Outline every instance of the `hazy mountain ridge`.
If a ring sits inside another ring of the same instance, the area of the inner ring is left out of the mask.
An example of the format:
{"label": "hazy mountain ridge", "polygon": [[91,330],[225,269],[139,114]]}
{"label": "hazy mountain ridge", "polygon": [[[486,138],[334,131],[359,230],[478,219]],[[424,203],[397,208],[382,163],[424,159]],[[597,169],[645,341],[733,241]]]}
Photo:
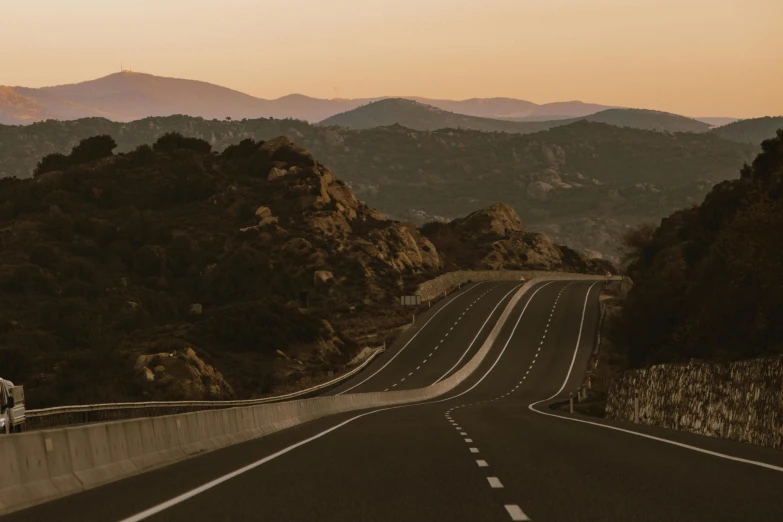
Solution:
{"label": "hazy mountain ridge", "polygon": [[[335,115],[390,96],[355,99],[322,99],[293,94],[270,100],[260,98],[207,82],[164,77],[141,73],[122,71],[98,79],[73,84],[36,88],[0,86],[0,124],[26,124],[47,119],[74,119],[99,116],[118,121],[131,121],[147,117],[183,114],[211,119],[231,117],[235,119],[267,117],[300,119],[312,122],[318,122]],[[475,98],[464,100],[443,100],[412,96],[396,96],[416,101],[458,114],[497,119],[507,118],[537,121],[584,117],[604,110],[618,107],[575,101],[538,104],[529,101],[510,98]]]}
{"label": "hazy mountain ridge", "polygon": [[523,134],[541,131],[583,120],[610,124],[618,126],[669,132],[705,132],[711,128],[708,124],[686,117],[669,113],[639,109],[608,109],[583,117],[542,121],[533,121],[526,118],[521,120],[517,118],[499,120],[458,114],[414,101],[398,98],[393,98],[373,102],[326,119],[319,124],[326,125],[335,125],[353,129],[365,129],[396,124],[418,130],[435,130],[447,128],[460,128],[490,132],[506,132]]}
{"label": "hazy mountain ridge", "polygon": [[462,128],[487,132],[527,133],[545,130],[561,123],[545,122],[521,122],[493,119],[459,114],[416,101],[399,98],[390,98],[369,103],[354,109],[338,114],[319,122],[322,126],[338,126],[358,130],[397,124],[416,130],[436,130],[446,128]]}
{"label": "hazy mountain ridge", "polygon": [[773,138],[777,130],[783,128],[783,116],[767,117],[741,120],[713,129],[712,133],[723,138],[735,141],[755,144],[760,143],[764,140]]}
{"label": "hazy mountain ridge", "polygon": [[710,133],[665,134],[583,121],[539,133],[525,135],[464,130],[418,131],[395,126],[358,131],[313,125],[294,120],[216,121],[180,116],[117,123],[98,118],[63,122],[51,121],[25,126],[0,126],[0,176],[29,177],[39,157],[55,152],[66,153],[83,138],[99,134],[113,135],[119,144],[118,152],[127,152],[142,144],[151,143],[167,132],[176,131],[206,140],[219,150],[247,138],[266,139],[285,134],[308,148],[353,188],[357,196],[389,215],[421,224],[434,219],[450,219],[499,202],[507,203],[519,213],[528,229],[545,232],[558,242],[582,250],[591,250],[616,257],[619,238],[627,226],[643,221],[654,221],[678,209],[699,203],[714,183],[734,177],[741,163],[751,159],[757,146],[726,141]]}

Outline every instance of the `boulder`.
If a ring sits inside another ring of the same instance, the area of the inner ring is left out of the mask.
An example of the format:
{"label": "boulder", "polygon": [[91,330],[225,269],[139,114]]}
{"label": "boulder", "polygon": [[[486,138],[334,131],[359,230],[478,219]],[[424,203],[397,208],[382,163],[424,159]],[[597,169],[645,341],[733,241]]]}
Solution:
{"label": "boulder", "polygon": [[350,189],[346,186],[337,184],[328,185],[327,192],[330,197],[341,204],[346,208],[355,209],[359,207],[359,203]]}
{"label": "boulder", "polygon": [[270,208],[265,206],[259,206],[256,210],[255,212],[255,216],[261,219],[272,216],[272,212]]}
{"label": "boulder", "polygon": [[203,306],[199,303],[195,303],[190,305],[189,309],[189,313],[192,315],[201,315],[203,311]]}
{"label": "boulder", "polygon": [[143,381],[147,381],[147,386],[151,386],[150,392],[159,391],[172,400],[186,400],[229,399],[233,397],[233,391],[220,372],[199,358],[191,346],[181,350],[139,356],[136,361],[136,369],[141,371]]}
{"label": "boulder", "polygon": [[311,167],[316,165],[315,159],[307,150],[291,142],[291,140],[285,136],[280,136],[263,143],[258,149],[258,154],[262,160],[271,161],[281,161],[293,166],[306,167]]}
{"label": "boulder", "polygon": [[282,177],[287,175],[289,173],[288,172],[279,168],[275,167],[274,167],[269,170],[269,171],[267,175],[267,180],[271,181]]}
{"label": "boulder", "polygon": [[282,246],[282,250],[285,252],[302,253],[306,253],[312,249],[312,244],[304,238],[299,237],[295,237],[288,240]]}
{"label": "boulder", "polygon": [[545,201],[549,198],[550,194],[554,189],[554,187],[548,183],[541,181],[536,181],[529,184],[526,191],[528,198],[533,200],[540,201]]}
{"label": "boulder", "polygon": [[317,270],[314,274],[314,285],[321,285],[326,284],[334,279],[332,272],[324,270]]}
{"label": "boulder", "polygon": [[487,208],[476,211],[461,219],[455,219],[451,225],[461,233],[474,237],[492,235],[505,236],[514,232],[524,232],[524,227],[517,213],[509,205],[498,203]]}

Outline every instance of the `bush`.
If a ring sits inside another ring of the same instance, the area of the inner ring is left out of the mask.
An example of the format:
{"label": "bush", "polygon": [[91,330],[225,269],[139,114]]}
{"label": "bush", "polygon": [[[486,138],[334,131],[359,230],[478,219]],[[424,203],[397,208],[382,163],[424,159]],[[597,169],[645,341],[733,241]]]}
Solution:
{"label": "bush", "polygon": [[207,154],[211,152],[211,145],[207,142],[201,139],[183,136],[177,132],[171,132],[163,135],[154,143],[152,148],[157,152],[167,153],[171,153],[179,149],[184,149],[193,151],[202,154]]}
{"label": "bush", "polygon": [[6,278],[3,287],[6,292],[13,293],[26,293],[24,294],[37,293],[53,296],[59,294],[59,289],[54,279],[43,272],[40,268],[30,265],[23,265],[16,268],[11,275]]}
{"label": "bush", "polygon": [[72,150],[69,157],[71,163],[76,164],[83,163],[111,156],[113,155],[113,150],[118,146],[111,136],[107,135],[99,135],[84,139],[75,147]]}
{"label": "bush", "polygon": [[228,146],[221,154],[222,158],[230,160],[240,160],[249,158],[256,151],[259,144],[249,137],[237,144]]}
{"label": "bush", "polygon": [[37,177],[42,174],[53,171],[64,170],[68,168],[71,163],[69,157],[60,153],[53,153],[45,156],[39,161],[32,174]]}
{"label": "bush", "polygon": [[36,245],[30,253],[30,261],[37,266],[51,270],[56,268],[60,262],[60,256],[56,249],[49,245],[45,244]]}
{"label": "bush", "polygon": [[152,147],[146,144],[144,144],[139,146],[128,154],[128,156],[131,160],[131,166],[138,167],[148,165],[154,162],[155,157],[155,153]]}
{"label": "bush", "polygon": [[237,351],[253,351],[272,354],[276,350],[284,350],[291,342],[312,342],[320,337],[320,322],[293,309],[274,303],[255,302],[235,303],[219,309],[209,320],[208,327],[213,337],[227,348]]}

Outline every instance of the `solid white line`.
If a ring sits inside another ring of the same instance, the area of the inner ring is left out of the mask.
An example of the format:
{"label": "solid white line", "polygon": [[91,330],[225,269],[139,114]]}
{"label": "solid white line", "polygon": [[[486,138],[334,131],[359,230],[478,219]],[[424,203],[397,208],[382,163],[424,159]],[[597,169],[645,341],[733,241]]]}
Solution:
{"label": "solid white line", "polygon": [[570,417],[566,417],[541,411],[534,407],[543,402],[549,401],[559,395],[566,386],[572,370],[578,351],[584,323],[584,310],[583,308],[582,322],[573,356],[571,365],[560,390],[549,398],[538,401],[529,405],[530,410],[542,415],[553,417],[564,420],[578,422],[625,433],[668,444],[731,461],[739,462],[780,472],[783,472],[783,467],[777,466],[763,462],[736,457],[668,439],[610,425]]}
{"label": "solid white line", "polygon": [[480,467],[488,467],[488,463],[484,460],[477,460],[477,465]]}
{"label": "solid white line", "polygon": [[593,283],[588,289],[584,302],[579,332],[574,352],[568,372],[564,381],[560,389],[551,397],[548,400],[560,394],[567,384],[573,369],[578,350],[581,340],[584,323],[590,292],[597,283]]}
{"label": "solid white line", "polygon": [[451,400],[466,394],[474,389],[491,373],[502,357],[514,336],[517,328],[529,305],[537,293],[545,287],[553,282],[549,281],[536,289],[526,303],[516,322],[508,339],[500,353],[493,364],[481,378],[471,387],[459,394],[445,399],[434,401],[432,403],[442,402],[447,400]]}
{"label": "solid white line", "polygon": [[357,384],[338,393],[335,395],[341,395],[363,384],[383,370],[398,356],[402,353],[405,349],[426,327],[440,312],[459,298],[465,295],[470,291],[478,287],[483,283],[478,283],[465,291],[460,293],[436,311],[430,318],[408,341],[405,345],[380,368],[375,372]]}
{"label": "solid white line", "polygon": [[496,489],[501,488],[503,488],[503,486],[499,479],[496,477],[487,477],[487,479],[491,487]]}
{"label": "solid white line", "polygon": [[528,521],[530,520],[521,509],[518,505],[509,505],[504,506],[513,521]]}
{"label": "solid white line", "polygon": [[522,285],[517,285],[505,295],[503,297],[492,310],[478,332],[462,355],[452,367],[432,384],[434,385],[441,381],[455,369],[469,352],[472,347],[487,324],[492,317],[496,310],[505,300],[511,293],[518,289]]}
{"label": "solid white line", "polygon": [[471,451],[469,452],[474,453],[479,453],[479,452],[478,448],[472,447],[468,449]]}

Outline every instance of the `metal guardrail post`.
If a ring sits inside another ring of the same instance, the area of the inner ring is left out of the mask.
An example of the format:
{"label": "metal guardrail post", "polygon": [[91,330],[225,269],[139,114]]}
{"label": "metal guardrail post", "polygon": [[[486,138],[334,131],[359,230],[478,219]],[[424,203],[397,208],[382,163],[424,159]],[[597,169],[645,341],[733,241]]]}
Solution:
{"label": "metal guardrail post", "polygon": [[573,392],[569,392],[569,413],[573,414],[573,403],[574,405],[573,396]]}

